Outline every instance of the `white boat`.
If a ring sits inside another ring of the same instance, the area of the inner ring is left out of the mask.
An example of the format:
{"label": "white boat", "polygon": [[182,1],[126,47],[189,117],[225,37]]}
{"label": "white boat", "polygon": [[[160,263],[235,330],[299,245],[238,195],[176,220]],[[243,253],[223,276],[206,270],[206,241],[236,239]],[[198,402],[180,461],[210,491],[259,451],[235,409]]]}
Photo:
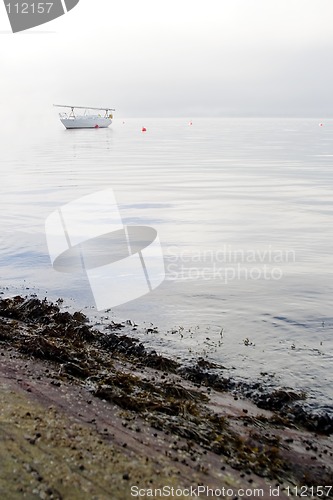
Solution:
{"label": "white boat", "polygon": [[[107,128],[112,122],[113,116],[111,112],[115,110],[111,108],[100,108],[79,106],[61,105],[54,104],[55,107],[70,108],[71,112],[63,112],[59,113],[60,120],[63,125],[68,129],[96,128]],[[77,114],[74,109],[81,109],[86,110],[81,114]],[[91,112],[92,110],[101,112],[98,114],[92,114]]]}

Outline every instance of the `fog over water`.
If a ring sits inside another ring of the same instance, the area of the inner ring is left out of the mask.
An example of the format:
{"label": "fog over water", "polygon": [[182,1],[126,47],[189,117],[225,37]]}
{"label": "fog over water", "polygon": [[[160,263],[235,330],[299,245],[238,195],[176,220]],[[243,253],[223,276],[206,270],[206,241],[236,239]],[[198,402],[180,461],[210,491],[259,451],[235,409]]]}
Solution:
{"label": "fog over water", "polygon": [[49,112],[52,102],[115,106],[120,116],[191,116],[268,115],[329,116],[333,107],[332,91],[333,69],[330,63],[333,47],[331,28],[333,6],[330,1],[322,0],[318,3],[308,0],[252,0],[209,0],[203,3],[196,0],[171,1],[164,4],[151,0],[128,0],[115,4],[107,0],[80,0],[79,4],[69,13],[41,27],[13,35],[9,33],[9,25],[4,6],[0,5],[1,73],[0,87],[3,113],[7,113],[7,127],[19,111],[43,116]]}

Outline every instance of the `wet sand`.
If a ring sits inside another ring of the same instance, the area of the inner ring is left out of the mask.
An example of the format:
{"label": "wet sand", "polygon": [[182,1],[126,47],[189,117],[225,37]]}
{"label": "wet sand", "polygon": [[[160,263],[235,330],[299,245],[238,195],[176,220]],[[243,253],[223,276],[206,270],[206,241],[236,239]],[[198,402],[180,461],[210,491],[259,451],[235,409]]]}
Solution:
{"label": "wet sand", "polygon": [[329,423],[296,418],[291,407],[298,394],[279,389],[262,409],[240,394],[230,393],[228,381],[214,376],[214,365],[200,358],[191,368],[184,368],[174,361],[144,349],[140,343],[124,333],[123,325],[110,324],[107,336],[90,326],[82,313],[61,312],[58,305],[40,301],[35,297],[0,300],[0,440],[0,497],[7,499],[95,499],[126,500],[131,498],[131,486],[146,489],[147,495],[140,498],[159,498],[149,493],[154,489],[165,486],[180,488],[201,485],[226,492],[221,498],[236,498],[240,490],[249,490],[244,498],[271,498],[270,487],[279,494],[274,498],[289,498],[296,486],[333,485],[333,438]]}

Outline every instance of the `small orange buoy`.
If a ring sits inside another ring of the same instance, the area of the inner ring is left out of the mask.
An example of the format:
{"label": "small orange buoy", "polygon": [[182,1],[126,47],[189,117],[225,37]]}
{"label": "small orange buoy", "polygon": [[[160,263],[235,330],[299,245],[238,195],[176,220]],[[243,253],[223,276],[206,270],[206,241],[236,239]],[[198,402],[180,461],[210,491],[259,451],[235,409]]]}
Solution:
{"label": "small orange buoy", "polygon": [[141,130],[143,131],[141,132],[145,132],[148,130],[144,127],[143,126]]}
{"label": "small orange buoy", "polygon": [[323,125],[323,123],[319,123],[319,126],[322,127]]}

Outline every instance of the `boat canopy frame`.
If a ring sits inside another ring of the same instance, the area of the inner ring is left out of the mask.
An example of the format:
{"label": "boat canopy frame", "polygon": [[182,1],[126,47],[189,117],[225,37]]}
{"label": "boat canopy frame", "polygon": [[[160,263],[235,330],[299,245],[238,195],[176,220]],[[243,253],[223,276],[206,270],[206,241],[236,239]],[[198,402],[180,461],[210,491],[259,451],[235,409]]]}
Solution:
{"label": "boat canopy frame", "polygon": [[63,105],[55,104],[52,106],[66,108],[70,108],[71,110],[69,117],[71,117],[75,118],[75,114],[74,109],[97,110],[100,111],[105,111],[105,115],[104,118],[108,118],[111,111],[115,111],[115,109],[110,107],[95,107],[85,106],[81,106]]}

